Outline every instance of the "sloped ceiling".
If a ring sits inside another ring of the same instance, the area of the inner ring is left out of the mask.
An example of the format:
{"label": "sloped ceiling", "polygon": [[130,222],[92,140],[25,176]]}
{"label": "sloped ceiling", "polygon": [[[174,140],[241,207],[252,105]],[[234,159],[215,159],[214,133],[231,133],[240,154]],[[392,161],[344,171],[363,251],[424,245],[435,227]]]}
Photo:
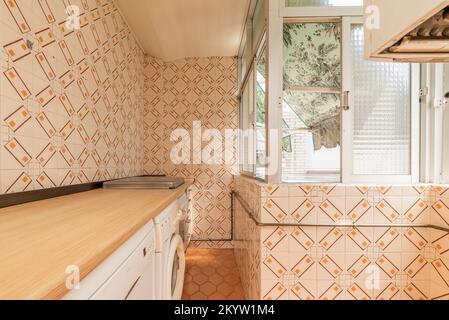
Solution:
{"label": "sloped ceiling", "polygon": [[115,0],[118,6],[142,45],[147,54],[169,61],[190,57],[227,56],[237,56],[238,49],[249,4],[249,0]]}

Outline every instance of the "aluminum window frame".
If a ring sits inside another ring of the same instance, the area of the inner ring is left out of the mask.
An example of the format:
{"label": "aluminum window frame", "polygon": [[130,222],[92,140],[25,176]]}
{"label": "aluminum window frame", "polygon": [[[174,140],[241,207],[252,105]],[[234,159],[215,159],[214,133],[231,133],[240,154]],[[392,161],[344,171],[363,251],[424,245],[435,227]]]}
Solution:
{"label": "aluminum window frame", "polygon": [[[442,163],[442,167],[441,182],[449,185],[449,107],[447,99],[444,106],[443,115],[443,138]],[[444,93],[449,92],[449,64],[445,64],[445,68],[444,73],[445,77],[444,82]]]}
{"label": "aluminum window frame", "polygon": [[285,0],[278,0],[280,7],[280,13],[283,18],[294,17],[333,17],[356,16],[363,16],[364,12],[362,6],[315,6],[287,7],[285,4]]}
{"label": "aluminum window frame", "polygon": [[[285,0],[268,1],[268,28],[267,32],[268,38],[268,94],[267,129],[282,132],[283,65],[282,61],[283,43],[283,25],[285,20],[293,19],[310,18],[314,19],[319,18],[341,18],[344,23],[363,23],[363,7],[285,7]],[[420,70],[419,65],[413,64],[411,88],[412,100],[411,109],[411,174],[394,176],[376,175],[355,176],[347,173],[353,172],[352,168],[352,153],[347,151],[347,147],[352,135],[351,130],[347,125],[351,119],[351,114],[343,112],[342,116],[341,175],[341,183],[388,183],[392,184],[399,183],[418,183],[420,176],[420,118],[419,107]],[[266,181],[272,184],[284,183],[288,184],[297,182],[284,182],[282,178],[282,135],[278,134],[276,138],[268,137],[267,154],[277,158],[277,169],[268,176]],[[342,85],[343,91],[350,88],[347,83],[345,55],[343,53],[343,81]],[[348,41],[343,40],[343,51],[347,45]],[[348,156],[351,160],[348,164]],[[342,35],[345,37],[345,30]]]}
{"label": "aluminum window frame", "polygon": [[[256,65],[262,51],[266,49],[266,68],[268,69],[269,64],[268,57],[267,30],[268,32],[267,15],[268,5],[270,1],[265,1],[265,22],[259,39],[253,39],[252,36],[249,42],[247,37],[248,29],[252,23],[253,15],[259,0],[253,0],[250,4],[249,10],[245,24],[241,45],[239,51],[239,60],[244,48],[255,48],[252,53],[250,64],[245,69],[247,70],[240,70],[239,77],[243,74],[243,79],[239,79],[239,92],[238,96],[239,100],[240,116],[240,130],[242,127],[243,93],[247,85],[252,85],[253,97],[253,107],[252,122],[250,124],[255,132],[257,111],[256,113],[257,80]],[[257,138],[255,133],[254,136],[252,155],[253,161],[251,172],[245,169],[246,164],[241,161],[243,153],[249,154],[249,150],[244,150],[240,140],[238,149],[240,153],[239,160],[239,170],[241,175],[265,182],[267,181],[267,177],[263,178],[257,177],[256,150],[256,140]],[[266,82],[265,102],[266,113],[265,126],[268,133],[268,94],[268,76]],[[265,154],[267,155],[269,142],[267,140],[265,150]],[[246,42],[243,44],[243,39]]]}
{"label": "aluminum window frame", "polygon": [[343,134],[342,143],[342,183],[349,183],[408,184],[419,182],[420,170],[419,166],[420,160],[420,138],[419,134],[420,122],[420,107],[419,100],[420,78],[420,69],[418,64],[411,64],[411,85],[410,90],[411,94],[410,98],[411,116],[410,130],[411,134],[410,139],[410,174],[406,175],[353,175],[353,136],[352,123],[354,107],[354,96],[350,93],[354,91],[352,80],[352,57],[350,37],[352,25],[363,25],[363,17],[344,17],[343,20],[343,83],[343,91],[349,92],[349,110],[343,111],[342,118],[342,130]]}
{"label": "aluminum window frame", "polygon": [[421,67],[422,71],[421,90],[421,142],[422,150],[421,157],[422,161],[421,172],[421,181],[427,183],[434,183],[438,184],[443,183],[449,184],[449,110],[448,101],[445,97],[445,93],[449,91],[449,64],[440,64],[423,64]]}

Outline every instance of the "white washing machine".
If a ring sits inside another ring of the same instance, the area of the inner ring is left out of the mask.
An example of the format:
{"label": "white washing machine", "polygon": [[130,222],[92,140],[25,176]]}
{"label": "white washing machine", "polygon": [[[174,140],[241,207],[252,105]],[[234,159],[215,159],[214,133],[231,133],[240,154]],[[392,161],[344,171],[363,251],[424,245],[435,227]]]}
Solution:
{"label": "white washing machine", "polygon": [[185,266],[185,249],[183,240],[179,233],[179,227],[183,213],[180,206],[186,197],[185,193],[180,199],[171,205],[155,218],[156,242],[155,254],[156,268],[156,298],[159,300],[181,300],[184,282]]}
{"label": "white washing machine", "polygon": [[141,229],[103,262],[82,281],[79,285],[79,289],[72,290],[62,299],[67,300],[152,300],[156,299],[155,269],[155,248],[156,242],[154,221],[151,221]]}
{"label": "white washing machine", "polygon": [[193,217],[192,212],[191,201],[189,197],[190,193],[188,191],[186,194],[178,199],[178,202],[180,207],[179,209],[181,213],[181,219],[179,225],[179,234],[183,240],[186,251],[189,246],[193,232]]}
{"label": "white washing machine", "polygon": [[[147,263],[141,275],[139,280],[134,284],[134,288],[129,292],[126,299],[129,300],[153,300],[157,299],[156,294],[155,267],[155,251],[156,241],[155,230],[153,227],[152,233],[149,237],[147,245],[141,252],[146,257]],[[152,220],[151,222],[154,227],[154,223]]]}

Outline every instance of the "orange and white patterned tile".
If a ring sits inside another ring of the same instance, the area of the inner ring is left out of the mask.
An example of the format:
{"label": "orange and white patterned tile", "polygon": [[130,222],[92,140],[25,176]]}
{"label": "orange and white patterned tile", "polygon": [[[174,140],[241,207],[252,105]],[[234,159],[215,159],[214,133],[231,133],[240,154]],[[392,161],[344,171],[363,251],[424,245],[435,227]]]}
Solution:
{"label": "orange and white patterned tile", "polygon": [[327,225],[325,224],[336,223],[340,222],[345,218],[346,206],[346,202],[344,197],[325,197],[319,205],[317,211],[317,223],[320,224]]}
{"label": "orange and white patterned tile", "polygon": [[[435,298],[442,299],[449,298],[449,286],[446,282],[449,263],[449,236],[443,231],[422,227],[430,223],[430,207],[436,206],[441,209],[437,202],[443,199],[429,186],[346,186],[344,196],[332,198],[326,191],[333,189],[315,185],[307,188],[289,185],[289,209],[287,214],[283,214],[283,222],[302,223],[308,222],[316,226],[290,227],[264,227],[252,231],[260,235],[260,275],[256,269],[252,271],[261,282],[261,299],[300,300],[320,299],[327,300],[427,300]],[[324,215],[320,219],[311,218],[314,211],[319,210]],[[263,205],[273,199],[271,196],[260,200]],[[336,227],[323,227],[319,224],[334,224]],[[341,227],[341,223],[353,224],[353,227]],[[377,273],[381,282],[372,281]],[[248,242],[245,246],[249,247],[254,246],[255,242]],[[372,223],[380,225],[376,227],[363,226]],[[334,215],[340,209],[343,215]],[[257,235],[247,237],[255,239]]]}
{"label": "orange and white patterned tile", "polygon": [[402,209],[404,218],[403,221],[404,224],[429,224],[430,222],[431,214],[430,210],[431,206],[426,198],[416,197],[403,197],[402,202]]}
{"label": "orange and white patterned tile", "polygon": [[261,299],[261,245],[262,239],[267,239],[261,236],[262,229],[257,227],[254,222],[250,219],[238,200],[235,204],[235,220],[234,233],[235,237],[233,242],[235,255],[237,263],[240,273],[243,287],[245,291],[245,295],[248,299],[255,300]]}
{"label": "orange and white patterned tile", "polygon": [[431,283],[431,287],[430,294],[431,300],[440,301],[448,301],[449,299],[449,287],[442,286],[437,282],[433,282]]}
{"label": "orange and white patterned tile", "polygon": [[[226,129],[238,129],[238,105],[235,94],[237,85],[236,59],[232,58],[215,57],[205,58],[192,58],[169,62],[165,62],[153,57],[147,57],[145,61],[145,125],[148,129],[144,143],[145,147],[144,158],[146,173],[174,175],[195,180],[194,186],[193,209],[195,224],[193,239],[200,240],[223,240],[231,238],[231,203],[230,194],[233,182],[233,174],[237,174],[236,161],[237,149],[233,151],[235,164],[212,166],[201,161],[197,164],[175,166],[170,159],[170,154],[174,144],[170,139],[172,131],[176,129],[183,129],[192,133],[194,121],[200,121],[204,129],[218,129],[222,133]],[[192,150],[192,156],[201,154],[203,150]]]}
{"label": "orange and white patterned tile", "polygon": [[354,197],[352,196],[345,199],[346,203],[346,216],[348,220],[352,223],[369,224],[373,222],[373,212],[374,208],[366,196],[362,196]]}
{"label": "orange and white patterned tile", "polygon": [[272,198],[289,197],[289,187],[286,185],[265,185],[261,186],[261,194],[262,198]]}
{"label": "orange and white patterned tile", "polygon": [[441,227],[449,227],[449,200],[443,198],[439,198],[437,202],[433,204],[430,210],[431,210],[432,224]]}
{"label": "orange and white patterned tile", "polygon": [[277,198],[271,197],[269,198],[262,198],[261,218],[263,222],[269,222],[267,223],[273,222],[278,223],[285,222],[286,219],[290,218],[289,209],[289,198]]}
{"label": "orange and white patterned tile", "polygon": [[288,202],[289,213],[292,220],[296,223],[309,224],[313,225],[317,223],[318,213],[319,207],[318,209],[317,203],[314,203],[312,198],[302,197],[289,197]]}
{"label": "orange and white patterned tile", "polygon": [[[143,173],[143,98],[144,75],[141,71],[144,64],[144,53],[112,0],[84,2],[80,4],[81,26],[80,30],[67,30],[62,27],[66,19],[66,8],[63,2],[51,1],[0,1],[0,22],[2,31],[0,37],[0,77],[0,127],[1,159],[0,170],[7,179],[3,179],[0,192],[7,193],[26,191],[139,175]],[[25,177],[30,181],[23,184]]]}
{"label": "orange and white patterned tile", "polygon": [[401,221],[402,209],[402,197],[383,197],[376,203],[374,203],[373,216],[373,223],[376,224],[390,224],[388,223],[396,224]]}

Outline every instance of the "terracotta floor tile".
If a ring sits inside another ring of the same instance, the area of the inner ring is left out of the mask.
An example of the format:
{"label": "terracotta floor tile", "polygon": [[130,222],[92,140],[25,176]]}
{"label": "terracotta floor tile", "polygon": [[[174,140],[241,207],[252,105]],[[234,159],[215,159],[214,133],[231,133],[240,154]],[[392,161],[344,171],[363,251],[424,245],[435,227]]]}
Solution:
{"label": "terracotta floor tile", "polygon": [[221,276],[217,274],[213,274],[213,275],[209,277],[209,281],[213,284],[217,286],[224,282],[224,278]]}
{"label": "terracotta floor tile", "polygon": [[235,274],[227,268],[223,266],[221,266],[217,268],[216,271],[218,274],[224,277],[226,277],[232,274]]}
{"label": "terracotta floor tile", "polygon": [[208,300],[208,296],[203,293],[199,292],[196,293],[190,296],[185,300]]}
{"label": "terracotta floor tile", "polygon": [[244,300],[244,296],[243,293],[234,291],[232,294],[227,297],[227,300]]}
{"label": "terracotta floor tile", "polygon": [[211,283],[209,282],[206,283],[200,286],[200,292],[206,294],[207,296],[211,296],[213,293],[217,292],[217,287]]}
{"label": "terracotta floor tile", "polygon": [[210,300],[227,300],[227,296],[221,293],[217,292],[216,292],[207,298]]}
{"label": "terracotta floor tile", "polygon": [[241,283],[239,282],[241,282],[239,277],[238,276],[233,274],[228,274],[230,275],[225,276],[225,280],[223,280],[227,282],[231,285],[235,286],[239,284]]}
{"label": "terracotta floor tile", "polygon": [[199,288],[199,286],[195,283],[191,282],[187,282],[184,287],[184,294],[191,295],[192,295],[200,291]]}
{"label": "terracotta floor tile", "polygon": [[202,285],[208,282],[209,278],[205,274],[201,273],[200,273],[193,276],[192,277],[193,282],[199,285]]}
{"label": "terracotta floor tile", "polygon": [[185,282],[184,287],[183,300],[244,300],[244,293],[236,264],[233,250],[225,249],[208,249],[190,248],[187,253],[187,264]]}
{"label": "terracotta floor tile", "polygon": [[209,277],[214,275],[218,273],[217,272],[215,268],[211,268],[210,266],[207,266],[203,268],[203,273],[208,276],[209,276]]}
{"label": "terracotta floor tile", "polygon": [[229,283],[224,282],[218,286],[217,291],[227,296],[233,293],[234,289],[234,286],[229,284]]}

